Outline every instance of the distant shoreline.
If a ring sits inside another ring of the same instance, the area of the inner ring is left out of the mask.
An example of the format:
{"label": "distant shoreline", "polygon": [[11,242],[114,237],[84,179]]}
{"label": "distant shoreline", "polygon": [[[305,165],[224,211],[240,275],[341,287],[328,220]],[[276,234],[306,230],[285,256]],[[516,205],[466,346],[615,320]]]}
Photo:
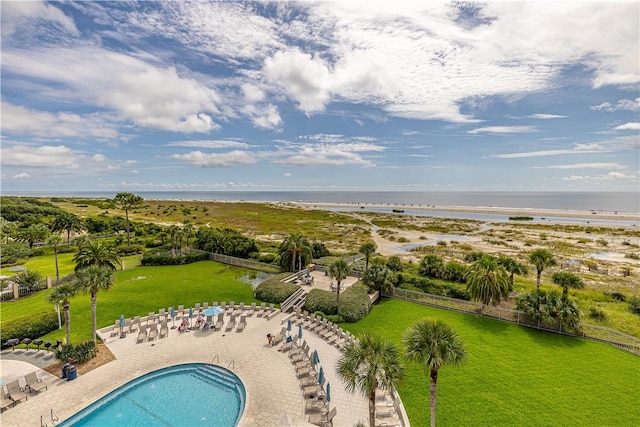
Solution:
{"label": "distant shoreline", "polygon": [[415,205],[409,206],[401,204],[348,203],[320,203],[298,202],[286,202],[286,203],[310,209],[315,208],[351,208],[364,207],[363,212],[368,208],[378,209],[434,211],[493,214],[511,216],[565,217],[565,218],[615,220],[626,221],[640,221],[640,214],[623,213],[612,211],[585,211],[550,209],[517,208],[479,206],[457,206]]}

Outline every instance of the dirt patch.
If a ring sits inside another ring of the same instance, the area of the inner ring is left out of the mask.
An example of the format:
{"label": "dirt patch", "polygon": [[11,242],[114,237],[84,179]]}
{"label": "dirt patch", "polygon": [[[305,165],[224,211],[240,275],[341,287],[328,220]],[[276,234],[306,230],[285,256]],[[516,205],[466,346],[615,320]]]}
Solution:
{"label": "dirt patch", "polygon": [[[81,375],[99,367],[116,359],[115,355],[111,352],[105,344],[97,344],[97,356],[84,363],[76,365],[77,373]],[[58,376],[61,374],[61,370],[64,362],[58,361],[49,365],[43,369],[53,375]]]}

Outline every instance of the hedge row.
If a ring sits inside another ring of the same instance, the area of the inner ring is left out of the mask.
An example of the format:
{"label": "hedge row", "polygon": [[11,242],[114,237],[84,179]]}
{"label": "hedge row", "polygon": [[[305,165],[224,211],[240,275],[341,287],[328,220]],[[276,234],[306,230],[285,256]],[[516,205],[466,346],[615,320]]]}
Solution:
{"label": "hedge row", "polygon": [[2,330],[2,348],[5,349],[5,342],[10,339],[16,338],[20,340],[27,338],[35,339],[58,329],[58,320],[55,312],[45,312],[41,313],[31,314],[2,322],[1,328]]}
{"label": "hedge row", "polygon": [[276,304],[280,304],[295,292],[301,286],[294,284],[281,282],[282,279],[290,275],[290,273],[283,273],[268,278],[260,283],[255,290],[255,297],[262,301]]}
{"label": "hedge row", "polygon": [[[311,290],[307,295],[305,305],[305,309],[310,312],[318,313],[319,312],[326,316],[332,316],[331,321],[342,321],[350,323],[354,323],[365,317],[371,311],[371,301],[368,295],[367,288],[364,284],[356,283],[345,291],[340,294],[340,306],[339,311],[337,305],[336,294],[333,292],[316,289]],[[333,318],[334,314],[338,316]]]}
{"label": "hedge row", "polygon": [[209,259],[209,253],[192,253],[185,255],[180,256],[160,255],[146,255],[142,258],[141,263],[144,266],[176,265],[188,264]]}

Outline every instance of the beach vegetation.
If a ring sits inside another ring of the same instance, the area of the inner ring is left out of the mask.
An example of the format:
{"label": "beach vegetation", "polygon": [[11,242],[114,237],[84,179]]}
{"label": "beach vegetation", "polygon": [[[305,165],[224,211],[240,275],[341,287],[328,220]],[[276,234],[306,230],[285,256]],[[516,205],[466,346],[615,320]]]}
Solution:
{"label": "beach vegetation", "polygon": [[388,258],[386,262],[386,266],[392,271],[397,272],[401,272],[403,269],[402,261],[401,261],[400,257],[396,255],[393,255]]}
{"label": "beach vegetation", "polygon": [[283,271],[295,272],[303,270],[310,262],[312,258],[312,248],[306,237],[296,233],[292,233],[281,243],[278,249],[278,263]]}
{"label": "beach vegetation", "polygon": [[558,271],[553,273],[552,278],[552,282],[559,286],[563,289],[563,297],[568,297],[569,289],[580,289],[584,288],[584,281],[580,277],[575,274],[571,272],[563,271]]}
{"label": "beach vegetation", "polygon": [[629,299],[628,306],[629,311],[634,314],[639,315],[640,315],[640,297],[633,297]]}

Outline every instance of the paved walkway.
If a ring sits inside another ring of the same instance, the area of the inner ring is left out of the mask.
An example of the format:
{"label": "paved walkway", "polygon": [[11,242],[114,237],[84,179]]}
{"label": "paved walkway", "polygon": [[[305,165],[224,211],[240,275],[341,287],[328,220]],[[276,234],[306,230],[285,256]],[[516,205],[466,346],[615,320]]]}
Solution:
{"label": "paved walkway", "polygon": [[[230,368],[244,383],[247,393],[245,412],[239,426],[283,426],[288,425],[305,426],[304,399],[292,364],[287,353],[279,352],[277,347],[267,347],[266,333],[276,334],[283,325],[284,314],[280,313],[270,320],[254,316],[247,318],[248,324],[243,332],[192,331],[187,333],[179,333],[174,329],[170,329],[168,338],[136,344],[136,334],[130,334],[125,338],[106,338],[105,342],[118,359],[111,362],[68,382],[40,370],[38,374],[49,386],[48,390],[32,396],[4,412],[0,419],[2,426],[39,426],[41,414],[51,424],[49,417],[52,408],[62,421],[116,388],[133,379],[152,371],[181,363],[210,363],[216,355],[219,365]],[[303,336],[313,349],[317,349],[328,381],[331,385],[331,407],[337,407],[337,414],[333,421],[335,427],[352,426],[361,421],[366,422],[368,418],[368,404],[366,399],[359,394],[353,395],[345,391],[335,372],[336,363],[341,353],[312,332],[304,331]],[[9,381],[19,377],[24,384],[23,376],[27,373],[39,369],[35,366],[7,359],[4,351],[0,363],[2,381]]]}

